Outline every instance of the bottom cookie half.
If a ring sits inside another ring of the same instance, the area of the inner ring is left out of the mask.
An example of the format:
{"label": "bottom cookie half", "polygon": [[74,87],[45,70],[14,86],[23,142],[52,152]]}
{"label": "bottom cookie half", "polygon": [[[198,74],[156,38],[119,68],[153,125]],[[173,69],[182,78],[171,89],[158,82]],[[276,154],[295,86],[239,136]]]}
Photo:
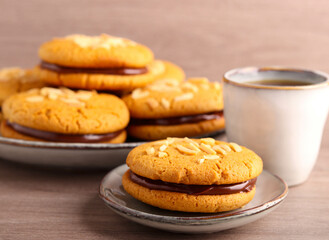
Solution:
{"label": "bottom cookie half", "polygon": [[221,212],[233,210],[241,207],[245,205],[252,200],[255,194],[256,186],[249,192],[231,194],[223,195],[191,195],[183,193],[163,191],[159,190],[153,190],[146,188],[131,181],[129,175],[129,170],[123,175],[122,183],[124,188],[130,195],[139,200],[150,205],[164,209],[176,211],[191,212],[202,212],[207,213]]}
{"label": "bottom cookie half", "polygon": [[[20,133],[16,131],[7,125],[5,120],[1,122],[1,126],[0,131],[2,136],[5,137],[17,139],[32,141],[40,141],[45,142],[46,140],[36,138],[26,135]],[[125,142],[127,135],[127,134],[125,130],[118,135],[112,139],[107,141],[101,142],[98,143],[121,143]]]}
{"label": "bottom cookie half", "polygon": [[146,140],[153,140],[164,139],[168,137],[194,137],[224,129],[225,125],[225,121],[224,118],[219,118],[221,119],[208,120],[195,123],[191,123],[175,125],[130,125],[128,128],[128,134],[135,138]]}

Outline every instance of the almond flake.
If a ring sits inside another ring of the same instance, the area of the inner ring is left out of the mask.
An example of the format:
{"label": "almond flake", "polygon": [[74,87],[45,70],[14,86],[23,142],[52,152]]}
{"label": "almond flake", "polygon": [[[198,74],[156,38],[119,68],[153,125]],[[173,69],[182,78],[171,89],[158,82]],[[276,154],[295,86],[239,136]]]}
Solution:
{"label": "almond flake", "polygon": [[200,145],[200,149],[207,153],[212,154],[216,154],[216,151],[213,150],[210,145],[209,145],[202,143]]}
{"label": "almond flake", "polygon": [[205,155],[204,158],[208,160],[213,160],[221,158],[217,155]]}
{"label": "almond flake", "polygon": [[47,97],[51,100],[57,100],[58,96],[58,95],[53,93],[49,93]]}
{"label": "almond flake", "polygon": [[191,139],[190,139],[186,137],[184,139],[182,139],[190,144],[188,145],[191,145],[194,150],[199,151],[200,151],[199,146],[199,144]]}
{"label": "almond flake", "polygon": [[189,142],[189,144],[193,150],[198,151],[198,152],[201,151],[195,143]]}
{"label": "almond flake", "polygon": [[152,109],[150,110],[152,110],[158,107],[159,105],[158,101],[157,100],[153,98],[150,98],[146,100],[147,105]]}
{"label": "almond flake", "polygon": [[223,146],[216,145],[212,147],[214,148],[213,149],[218,153],[223,154],[221,155],[226,155],[227,154],[226,151],[221,147]]}
{"label": "almond flake", "polygon": [[149,92],[147,91],[143,91],[142,89],[138,88],[139,89],[135,89],[132,93],[132,95],[131,95],[133,99],[136,99],[143,98],[149,95]]}
{"label": "almond flake", "polygon": [[158,152],[158,157],[160,157],[160,158],[168,156],[169,155],[165,152]]}
{"label": "almond flake", "polygon": [[85,103],[79,101],[79,100],[72,98],[60,98],[60,100],[73,106],[77,107],[81,107],[85,106]]}
{"label": "almond flake", "polygon": [[47,87],[45,87],[40,90],[41,95],[45,96],[49,96],[47,95],[51,94],[63,95],[63,92],[59,89]]}
{"label": "almond flake", "polygon": [[28,97],[27,96],[26,101],[31,102],[40,102],[44,100],[44,97],[42,96],[30,96],[32,97]]}
{"label": "almond flake", "polygon": [[200,139],[202,143],[213,145],[215,144],[215,139],[211,138],[202,138]]}
{"label": "almond flake", "polygon": [[191,90],[194,92],[198,92],[199,90],[199,88],[191,83],[190,82],[186,82],[182,84],[182,89]]}
{"label": "almond flake", "polygon": [[197,153],[197,151],[193,150],[183,146],[184,145],[177,145],[176,148],[177,150],[184,154],[192,155],[196,155]]}
{"label": "almond flake", "polygon": [[166,139],[168,144],[166,145],[169,145],[175,142],[177,140],[174,138],[167,137],[169,138]]}
{"label": "almond flake", "polygon": [[187,93],[182,95],[181,95],[174,98],[174,100],[175,102],[188,100],[193,99],[194,95],[193,93]]}
{"label": "almond flake", "polygon": [[169,109],[170,107],[170,103],[167,99],[163,98],[161,100],[161,104],[165,109]]}
{"label": "almond flake", "polygon": [[146,153],[149,155],[153,155],[155,151],[156,150],[152,147],[150,147],[146,149]]}
{"label": "almond flake", "polygon": [[80,100],[88,100],[92,97],[93,93],[89,91],[78,91],[78,92],[75,96]]}
{"label": "almond flake", "polygon": [[160,151],[164,151],[167,147],[167,145],[161,145],[159,149]]}
{"label": "almond flake", "polygon": [[222,144],[220,145],[219,146],[227,152],[230,152],[231,150],[231,149],[228,145]]}
{"label": "almond flake", "polygon": [[242,149],[238,144],[234,143],[231,142],[230,145],[235,152],[241,152],[242,150]]}
{"label": "almond flake", "polygon": [[206,160],[202,158],[203,159],[199,159],[199,164],[201,164]]}

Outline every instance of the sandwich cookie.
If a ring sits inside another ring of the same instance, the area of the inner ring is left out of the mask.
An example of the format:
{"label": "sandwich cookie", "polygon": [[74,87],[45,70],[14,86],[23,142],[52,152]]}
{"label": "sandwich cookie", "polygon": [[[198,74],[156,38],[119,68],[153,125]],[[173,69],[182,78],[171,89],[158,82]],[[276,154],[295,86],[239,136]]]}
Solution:
{"label": "sandwich cookie", "polygon": [[14,67],[12,68],[5,68],[0,70],[0,122],[1,120],[1,106],[4,100],[10,96],[16,93],[28,90],[32,88],[40,88],[45,86],[46,84],[40,80],[32,70],[25,70],[20,68]]}
{"label": "sandwich cookie", "polygon": [[58,88],[47,88],[35,89],[14,95],[5,100],[3,104],[3,109],[4,119],[1,126],[1,134],[5,137],[28,140],[58,142],[91,143],[121,143],[125,141],[126,137],[126,133],[125,128],[129,121],[129,112],[123,101],[114,95],[106,94],[100,94],[90,91],[79,91],[75,92],[66,88]]}
{"label": "sandwich cookie", "polygon": [[220,130],[224,128],[225,124],[223,116],[223,110],[222,89],[220,83],[211,83],[205,78],[196,78],[180,83],[172,79],[165,79],[159,80],[143,88],[136,89],[130,94],[122,98],[130,109],[131,119],[128,129],[128,134],[136,138],[147,140],[153,140],[162,139],[168,137],[187,137],[198,136]]}
{"label": "sandwich cookie", "polygon": [[39,50],[39,54],[41,61],[40,65],[36,67],[37,72],[42,80],[53,85],[82,89],[97,90],[121,90],[130,89],[143,86],[154,81],[155,78],[163,73],[165,68],[161,61],[154,61],[152,51],[147,47],[127,39],[115,37],[104,34],[97,36],[72,35],[62,38],[57,38],[43,44]]}
{"label": "sandwich cookie", "polygon": [[161,61],[164,65],[164,69],[165,67],[164,73],[157,77],[157,80],[164,79],[172,79],[177,81],[180,82],[184,81],[185,78],[185,74],[182,68],[173,63],[168,61],[158,60]]}
{"label": "sandwich cookie", "polygon": [[150,205],[168,210],[188,212],[220,212],[233,210],[242,207],[252,200],[255,194],[256,188],[256,180],[262,171],[263,167],[261,158],[252,151],[235,143],[229,143],[217,141],[211,138],[198,139],[180,138],[167,138],[169,139],[144,144],[137,147],[132,150],[127,157],[126,162],[130,169],[124,175],[122,179],[123,186],[127,193],[139,200]]}

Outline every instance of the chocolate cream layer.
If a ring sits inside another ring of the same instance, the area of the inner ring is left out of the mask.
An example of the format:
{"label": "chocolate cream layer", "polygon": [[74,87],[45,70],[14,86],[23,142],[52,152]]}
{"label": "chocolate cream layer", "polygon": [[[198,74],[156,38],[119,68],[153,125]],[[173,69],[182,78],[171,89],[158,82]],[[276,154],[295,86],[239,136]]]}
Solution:
{"label": "chocolate cream layer", "polygon": [[23,126],[19,124],[6,121],[6,125],[11,128],[17,132],[28,136],[53,142],[57,142],[80,143],[96,143],[108,141],[118,136],[123,130],[120,130],[115,132],[103,134],[64,134],[58,133],[39,130]]}
{"label": "chocolate cream layer", "polygon": [[185,116],[177,117],[166,118],[156,119],[140,119],[132,118],[130,122],[131,125],[175,125],[191,123],[195,123],[208,120],[213,120],[223,118],[223,111],[217,111],[219,112],[206,113],[202,114]]}
{"label": "chocolate cream layer", "polygon": [[44,69],[63,74],[85,73],[92,74],[98,74],[119,75],[135,75],[144,74],[148,72],[148,70],[146,67],[142,68],[86,68],[68,67],[50,63],[43,61],[41,61],[40,66],[40,68]]}
{"label": "chocolate cream layer", "polygon": [[129,171],[131,181],[137,184],[152,190],[160,190],[164,191],[184,193],[192,195],[222,195],[249,192],[253,189],[256,183],[257,178],[252,179],[239,183],[233,184],[211,185],[189,185],[172,183],[166,182],[159,180],[154,180],[143,177],[136,174],[131,171]]}

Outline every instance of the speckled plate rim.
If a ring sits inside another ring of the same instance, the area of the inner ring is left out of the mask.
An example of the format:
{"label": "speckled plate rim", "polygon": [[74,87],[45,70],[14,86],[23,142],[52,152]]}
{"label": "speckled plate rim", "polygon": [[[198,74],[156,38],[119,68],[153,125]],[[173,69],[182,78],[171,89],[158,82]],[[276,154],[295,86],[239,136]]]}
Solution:
{"label": "speckled plate rim", "polygon": [[[108,150],[128,149],[136,147],[144,143],[146,143],[145,141],[137,142],[128,142],[116,144],[106,143],[66,143],[50,142],[32,141],[16,139],[4,137],[3,138],[0,134],[0,144],[5,144],[18,146],[25,147],[40,148],[63,149],[84,149],[84,150],[88,149],[95,150],[103,150],[110,149]],[[225,128],[221,130],[217,131],[200,136],[198,137],[204,137],[217,136],[225,132]]]}
{"label": "speckled plate rim", "polygon": [[122,168],[128,169],[128,165],[124,164],[117,167],[104,176],[101,182],[99,189],[99,195],[102,200],[116,211],[117,211],[125,215],[128,215],[137,218],[153,221],[164,223],[172,224],[189,225],[203,225],[216,224],[222,222],[253,215],[267,210],[277,205],[283,201],[286,197],[288,193],[288,186],[284,180],[277,176],[265,170],[263,171],[280,181],[284,188],[283,192],[276,196],[271,200],[252,208],[242,209],[241,211],[237,211],[217,214],[213,215],[197,217],[187,217],[167,216],[163,216],[147,213],[132,209],[128,207],[119,204],[113,201],[108,197],[106,195],[104,187],[103,187],[105,179],[111,174],[118,171]]}

